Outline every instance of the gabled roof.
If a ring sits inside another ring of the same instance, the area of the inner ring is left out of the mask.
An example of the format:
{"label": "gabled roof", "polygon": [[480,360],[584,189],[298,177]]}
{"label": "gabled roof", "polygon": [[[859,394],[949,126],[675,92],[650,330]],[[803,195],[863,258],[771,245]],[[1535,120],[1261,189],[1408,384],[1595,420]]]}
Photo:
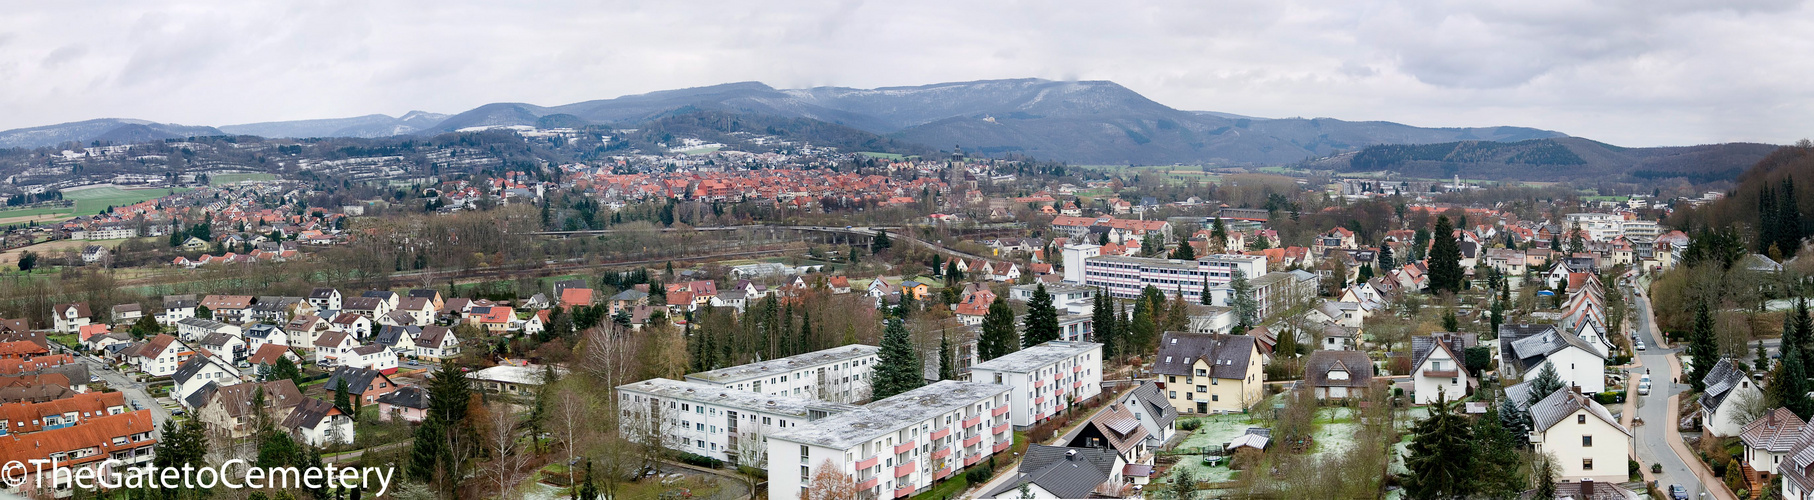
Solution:
{"label": "gabled roof", "polygon": [[212,356],[192,356],[178,367],[176,371],[172,376],[172,380],[181,383],[185,383],[211,365],[223,370],[231,374],[238,375],[230,366],[224,366]]}
{"label": "gabled roof", "polygon": [[1570,388],[1562,388],[1529,407],[1535,431],[1544,432],[1579,411],[1583,410],[1630,436],[1630,430],[1621,425],[1602,405],[1586,396],[1575,392]]}
{"label": "gabled roof", "polygon": [[305,399],[293,381],[285,379],[253,384],[240,384],[224,387],[217,387],[211,395],[205,399],[204,405],[197,405],[196,409],[208,405],[218,405],[230,417],[237,418],[249,415],[253,411],[252,404],[259,389],[264,389],[265,404],[273,416],[295,406]]}
{"label": "gabled roof", "polygon": [[[1373,365],[1365,352],[1340,350],[1316,350],[1306,357],[1304,379],[1305,383],[1313,387],[1341,387],[1364,388],[1370,384],[1374,375]],[[1328,378],[1329,372],[1338,370],[1345,371],[1349,374],[1347,380],[1337,380]]]}
{"label": "gabled roof", "polygon": [[1146,381],[1128,393],[1131,397],[1159,427],[1170,427],[1178,416],[1178,410],[1166,399],[1157,381]]}
{"label": "gabled roof", "polygon": [[1431,335],[1412,337],[1412,354],[1413,362],[1410,367],[1414,370],[1422,366],[1427,358],[1439,348],[1450,355],[1450,359],[1460,362],[1464,361],[1463,350],[1475,346],[1477,335],[1470,333],[1451,333],[1444,332]]}
{"label": "gabled roof", "polygon": [[314,343],[314,347],[338,347],[348,340],[348,333],[340,331],[328,331],[319,336]]}
{"label": "gabled roof", "polygon": [[1226,379],[1241,379],[1246,378],[1249,359],[1255,351],[1255,341],[1252,337],[1243,335],[1205,334],[1182,332],[1165,332],[1154,363],[1154,373],[1165,375],[1191,375],[1196,360],[1204,360],[1211,366],[1210,377]]}
{"label": "gabled roof", "polygon": [[451,335],[451,330],[442,326],[431,325],[422,328],[420,333],[415,339],[416,346],[433,347],[438,348],[444,341],[444,337]]}
{"label": "gabled roof", "polygon": [[1733,360],[1729,358],[1719,360],[1713,365],[1703,381],[1705,390],[1698,399],[1703,409],[1709,412],[1715,411],[1741,383],[1748,384],[1749,380],[1744,372],[1738,369]]}
{"label": "gabled roof", "polygon": [[325,418],[343,414],[330,403],[308,397],[304,397],[283,421],[281,427],[288,429],[315,429]]}
{"label": "gabled roof", "polygon": [[[1096,413],[1084,426],[1096,428],[1108,442],[1108,446],[1124,456],[1133,456],[1133,451],[1148,436],[1148,432],[1139,422],[1132,411],[1123,405],[1116,403]],[[1080,436],[1068,444],[1075,446],[1084,440]]]}
{"label": "gabled roof", "polygon": [[260,346],[259,349],[246,359],[249,364],[255,365],[271,363],[275,363],[277,359],[290,352],[290,348],[288,346],[272,343],[267,343]]}
{"label": "gabled roof", "polygon": [[983,496],[988,497],[1015,497],[1021,485],[1031,483],[1059,498],[1090,498],[1095,490],[1111,477],[1118,458],[1114,452],[1106,449],[1061,447],[1038,444],[1030,444],[1017,471],[1019,476]]}
{"label": "gabled roof", "polygon": [[347,381],[349,392],[355,394],[360,394],[370,390],[373,381],[380,379],[390,381],[383,373],[377,370],[347,366],[338,366],[323,386],[330,391],[336,391],[339,383],[343,379]]}

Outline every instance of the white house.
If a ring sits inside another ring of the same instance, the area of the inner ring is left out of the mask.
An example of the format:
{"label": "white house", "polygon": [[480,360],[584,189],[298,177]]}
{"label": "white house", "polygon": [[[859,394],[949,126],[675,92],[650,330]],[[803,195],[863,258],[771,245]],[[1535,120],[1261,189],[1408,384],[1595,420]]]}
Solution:
{"label": "white house", "polygon": [[211,383],[220,388],[241,383],[239,371],[224,362],[219,358],[212,356],[192,356],[178,368],[171,377],[174,383],[171,393],[171,398],[193,411],[195,407],[191,406],[190,397],[205,386]]}
{"label": "white house", "polygon": [[88,304],[84,302],[77,303],[59,304],[52,307],[52,314],[55,332],[63,333],[75,333],[83,326],[91,324],[92,315]]}
{"label": "white house", "polygon": [[1317,350],[1306,357],[1304,364],[1304,385],[1312,390],[1315,397],[1319,399],[1341,399],[1362,396],[1373,380],[1374,371],[1372,363],[1365,352],[1338,350]]}
{"label": "white house", "polygon": [[1519,325],[1501,325],[1500,334],[1502,362],[1500,366],[1501,376],[1513,380],[1534,380],[1546,365],[1552,366],[1562,381],[1587,393],[1597,393],[1605,390],[1604,369],[1605,359],[1598,350],[1579,337],[1558,332],[1550,325]]}
{"label": "white house", "polygon": [[196,317],[195,309],[199,302],[193,294],[187,295],[171,295],[163,297],[163,312],[156,315],[159,323],[168,326],[175,325],[183,319]]}
{"label": "white house", "polygon": [[309,303],[319,310],[340,310],[343,306],[343,300],[342,296],[338,290],[333,288],[316,288],[311,293],[308,298]]}
{"label": "white house", "polygon": [[1477,384],[1465,366],[1464,350],[1475,345],[1474,334],[1438,333],[1431,335],[1412,338],[1412,373],[1414,402],[1421,405],[1434,403],[1441,393],[1445,401],[1457,401],[1467,396]]}
{"label": "white house", "polygon": [[353,349],[359,346],[348,333],[339,331],[330,331],[319,336],[314,344],[314,363],[325,366],[341,366],[341,359],[350,357]]}
{"label": "white house", "polygon": [[306,398],[296,405],[282,422],[281,427],[290,431],[301,441],[310,446],[325,446],[331,443],[349,444],[353,442],[354,434],[354,423],[352,418],[344,414],[331,403],[312,398]]}
{"label": "white house", "polygon": [[1600,484],[1614,484],[1624,482],[1628,479],[1627,467],[1632,435],[1630,430],[1621,425],[1605,408],[1591,398],[1566,387],[1529,406],[1533,429],[1529,438],[1537,453],[1547,453],[1557,458],[1556,464],[1560,472],[1556,477],[1564,483],[1589,479]]}
{"label": "white house", "polygon": [[1729,437],[1738,436],[1748,422],[1741,421],[1745,400],[1763,397],[1763,393],[1744,371],[1737,368],[1732,359],[1721,359],[1712,366],[1707,376],[1703,379],[1705,390],[1698,399],[1701,409],[1702,424],[1707,432],[1716,437]]}
{"label": "white house", "polygon": [[1100,394],[1102,377],[1102,343],[1050,341],[973,365],[968,374],[969,381],[1009,386],[1013,389],[1010,393],[1013,424],[1019,429],[1041,422],[1073,404]]}
{"label": "white house", "polygon": [[1139,386],[1122,396],[1119,403],[1129,409],[1140,424],[1147,429],[1148,447],[1156,449],[1171,439],[1175,432],[1175,422],[1179,414],[1176,408],[1171,405],[1157,381],[1145,381]]}
{"label": "white house", "polygon": [[180,338],[186,341],[194,342],[217,333],[223,333],[231,335],[240,335],[242,332],[240,327],[217,321],[198,318],[187,318],[177,322],[177,330]]}
{"label": "white house", "polygon": [[281,345],[286,346],[290,345],[288,332],[281,328],[274,325],[256,324],[245,328],[243,333],[249,344],[249,350],[254,352],[267,344]]}
{"label": "white house", "polygon": [[449,329],[445,327],[432,325],[423,327],[421,333],[413,341],[416,357],[427,360],[436,361],[446,358],[458,357],[461,351],[459,342],[455,334]]}
{"label": "white house", "polygon": [[[1785,407],[1778,407],[1745,426],[1739,435],[1745,444],[1744,463],[1748,473],[1778,474],[1780,465],[1788,458],[1792,449],[1803,440],[1802,436],[1806,423]],[[1786,494],[1784,498],[1798,498]]]}
{"label": "white house", "polygon": [[373,344],[354,347],[339,359],[339,363],[344,366],[350,366],[375,370],[387,374],[395,373],[398,368],[398,359],[395,352],[385,346]]}
{"label": "white house", "polygon": [[168,376],[175,373],[179,365],[194,355],[194,350],[183,342],[168,334],[160,334],[138,345],[137,351],[128,354],[128,362],[152,377]]}

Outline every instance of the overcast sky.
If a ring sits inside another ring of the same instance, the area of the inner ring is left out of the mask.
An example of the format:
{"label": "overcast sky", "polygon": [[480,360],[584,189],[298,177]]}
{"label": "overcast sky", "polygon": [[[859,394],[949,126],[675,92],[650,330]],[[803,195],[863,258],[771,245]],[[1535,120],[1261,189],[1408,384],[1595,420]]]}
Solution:
{"label": "overcast sky", "polygon": [[1543,128],[1628,146],[1677,145],[1734,141],[1785,143],[1814,135],[1814,8],[1800,1],[1737,0],[1297,1],[1064,2],[914,1],[561,2],[361,1],[239,2],[7,2],[0,10],[0,130],[114,116],[203,126],[425,110],[453,114],[491,101],[558,104],[666,89],[755,80],[781,88],[828,85],[864,88],[1003,78],[1112,80],[1171,107],[1259,116],[1387,120],[1422,126],[1516,125]]}

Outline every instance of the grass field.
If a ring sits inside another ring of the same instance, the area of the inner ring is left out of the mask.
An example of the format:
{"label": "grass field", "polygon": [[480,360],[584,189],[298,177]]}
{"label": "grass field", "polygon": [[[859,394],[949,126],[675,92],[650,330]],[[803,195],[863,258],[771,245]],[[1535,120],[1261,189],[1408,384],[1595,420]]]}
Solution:
{"label": "grass field", "polygon": [[231,173],[210,176],[209,181],[209,185],[218,185],[227,184],[244,181],[256,181],[275,180],[279,178],[276,174],[262,173]]}
{"label": "grass field", "polygon": [[113,240],[59,240],[35,244],[0,252],[0,263],[9,268],[17,263],[20,253],[27,251],[34,252],[40,256],[40,266],[48,266],[61,264],[61,252],[71,249],[79,250],[89,245],[99,245],[111,248],[117,247],[129,239],[117,239]]}
{"label": "grass field", "polygon": [[98,214],[107,207],[128,205],[165,196],[172,193],[186,191],[186,188],[165,188],[123,189],[116,186],[107,185],[97,187],[69,190],[62,192],[65,199],[75,201],[74,209],[66,207],[49,207],[0,211],[0,223],[14,223],[32,220],[60,220],[72,217]]}

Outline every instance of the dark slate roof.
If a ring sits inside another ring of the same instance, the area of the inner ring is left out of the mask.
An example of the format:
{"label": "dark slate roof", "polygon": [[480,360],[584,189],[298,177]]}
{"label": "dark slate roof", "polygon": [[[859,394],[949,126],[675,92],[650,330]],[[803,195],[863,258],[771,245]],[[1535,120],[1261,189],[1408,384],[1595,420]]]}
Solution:
{"label": "dark slate roof", "polygon": [[1153,369],[1154,373],[1165,375],[1191,375],[1194,364],[1198,359],[1208,360],[1211,367],[1210,377],[1226,379],[1244,379],[1247,375],[1247,365],[1256,345],[1252,337],[1243,335],[1205,334],[1182,332],[1166,332],[1162,338]]}
{"label": "dark slate roof", "polygon": [[[184,382],[195,376],[209,364],[216,364],[211,356],[195,355],[180,365],[171,378],[179,383]],[[229,373],[237,373],[233,370],[223,366]]]}
{"label": "dark slate roof", "polygon": [[1620,424],[1603,406],[1584,395],[1575,392],[1569,388],[1562,388],[1529,407],[1532,420],[1534,432],[1542,432],[1563,421],[1578,411],[1584,409],[1590,414],[1630,435],[1630,431]]}
{"label": "dark slate roof", "polygon": [[1748,382],[1747,376],[1743,371],[1738,369],[1732,359],[1726,358],[1720,360],[1713,365],[1703,381],[1705,390],[1699,398],[1699,402],[1702,408],[1709,412],[1715,411],[1727,398],[1731,394],[1731,390],[1736,387],[1742,382]]}
{"label": "dark slate roof", "polygon": [[381,371],[349,366],[338,366],[323,386],[330,391],[336,391],[340,380],[344,378],[347,382],[350,393],[357,394],[366,392],[374,380],[382,376]]}
{"label": "dark slate roof", "polygon": [[1167,400],[1156,381],[1146,381],[1140,386],[1131,391],[1130,394],[1152,419],[1162,428],[1171,426],[1178,416],[1178,410]]}
{"label": "dark slate roof", "polygon": [[1501,325],[1501,335],[1502,365],[1513,369],[1513,375],[1524,372],[1540,364],[1550,355],[1572,346],[1599,357],[1605,357],[1596,349],[1577,336],[1563,333],[1553,328],[1554,325],[1520,325],[1508,332],[1507,328],[1515,325]]}
{"label": "dark slate roof", "polygon": [[195,294],[185,294],[183,295],[168,295],[163,297],[163,302],[165,310],[176,309],[193,308],[199,303]]}
{"label": "dark slate roof", "polygon": [[1447,348],[1454,360],[1459,362],[1463,361],[1463,351],[1467,348],[1476,346],[1477,340],[1477,334],[1469,333],[1450,333],[1444,332],[1426,336],[1412,337],[1412,366],[1414,370],[1421,366],[1429,355],[1435,351],[1439,344]]}
{"label": "dark slate roof", "polygon": [[319,299],[328,299],[338,292],[333,288],[316,288],[311,291],[310,298]]}
{"label": "dark slate roof", "polygon": [[393,292],[384,290],[371,290],[362,293],[361,297],[372,298],[376,298],[387,301],[397,295]]}
{"label": "dark slate roof", "polygon": [[1018,470],[1019,476],[984,496],[989,497],[1008,496],[1017,498],[1017,491],[1022,484],[1032,483],[1060,498],[1089,498],[1095,489],[1110,478],[1117,456],[1113,450],[1105,449],[1059,447],[1032,443],[1027,450]]}
{"label": "dark slate roof", "polygon": [[648,293],[632,289],[627,289],[610,298],[609,300],[616,301],[632,301],[644,299],[648,297]]}
{"label": "dark slate roof", "polygon": [[413,298],[422,298],[433,299],[439,296],[439,291],[434,289],[412,289],[408,291],[407,296]]}
{"label": "dark slate roof", "polygon": [[282,427],[288,429],[315,428],[325,418],[338,411],[331,403],[322,401],[318,399],[305,397],[299,402],[282,423]]}
{"label": "dark slate roof", "polygon": [[429,402],[427,392],[415,386],[405,386],[397,390],[378,397],[376,402],[414,409],[427,409]]}
{"label": "dark slate roof", "polygon": [[393,347],[406,335],[412,339],[420,335],[422,328],[415,326],[395,326],[387,325],[381,327],[373,339],[373,344]]}
{"label": "dark slate roof", "polygon": [[[1308,355],[1305,361],[1304,381],[1312,387],[1350,387],[1363,388],[1371,383],[1374,372],[1373,365],[1365,352],[1356,351],[1317,350]],[[1349,375],[1349,380],[1331,380],[1327,378],[1327,373],[1338,369],[1345,370]]]}
{"label": "dark slate roof", "polygon": [[203,407],[208,400],[212,398],[215,393],[219,391],[219,386],[214,382],[210,381],[201,388],[197,390],[184,400],[188,407],[192,409],[199,409]]}

